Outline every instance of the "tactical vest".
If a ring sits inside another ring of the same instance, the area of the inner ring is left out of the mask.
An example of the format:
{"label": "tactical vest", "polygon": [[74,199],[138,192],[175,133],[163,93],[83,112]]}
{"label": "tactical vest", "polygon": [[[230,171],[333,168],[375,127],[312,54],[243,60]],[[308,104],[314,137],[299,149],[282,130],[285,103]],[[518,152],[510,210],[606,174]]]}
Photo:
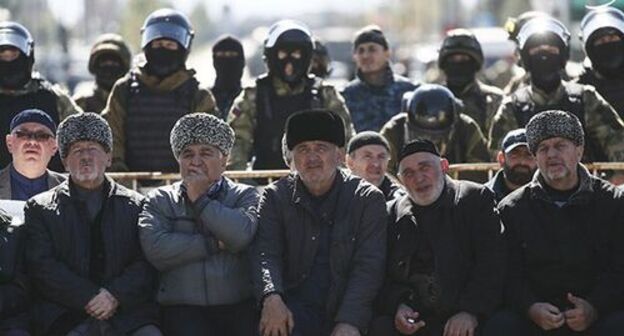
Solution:
{"label": "tactical vest", "polygon": [[594,86],[596,90],[617,112],[620,117],[624,119],[624,79],[620,78],[616,79],[605,79],[596,77],[592,70],[587,69],[587,70],[579,79],[579,83]]}
{"label": "tactical vest", "polygon": [[566,93],[557,104],[552,105],[538,106],[533,102],[529,94],[529,86],[522,87],[511,95],[514,108],[514,116],[519,127],[525,127],[532,117],[541,112],[554,109],[565,111],[574,115],[579,119],[583,127],[585,134],[585,149],[582,162],[587,162],[608,161],[607,156],[602,149],[589,138],[585,120],[585,108],[583,99],[584,85],[573,83],[563,83]]}
{"label": "tactical vest", "polygon": [[132,72],[130,80],[127,115],[125,122],[125,161],[130,171],[178,172],[178,164],[172,153],[169,141],[169,134],[175,123],[180,117],[191,112],[194,107],[194,99],[199,84],[195,78],[191,78],[175,89],[167,92],[155,91],[148,88],[138,79],[136,73]]}
{"label": "tactical vest", "polygon": [[[47,113],[58,126],[60,121],[60,117],[57,105],[58,97],[52,88],[50,84],[44,81],[38,80],[39,90],[21,95],[12,95],[0,94],[0,104],[1,108],[0,117],[0,167],[4,167],[13,160],[7,148],[5,135],[9,133],[10,123],[14,116],[25,109],[36,108],[41,110]],[[51,170],[58,171],[64,171],[64,169],[58,153],[52,159],[48,165]]]}
{"label": "tactical vest", "polygon": [[253,170],[262,169],[286,169],[282,154],[282,147],[281,143],[287,118],[294,113],[298,111],[314,108],[321,108],[323,104],[320,86],[320,82],[312,78],[307,78],[307,83],[302,93],[294,95],[277,96],[270,76],[260,76],[256,81],[257,94],[256,96],[257,124],[254,137],[254,153],[256,157],[253,166]]}

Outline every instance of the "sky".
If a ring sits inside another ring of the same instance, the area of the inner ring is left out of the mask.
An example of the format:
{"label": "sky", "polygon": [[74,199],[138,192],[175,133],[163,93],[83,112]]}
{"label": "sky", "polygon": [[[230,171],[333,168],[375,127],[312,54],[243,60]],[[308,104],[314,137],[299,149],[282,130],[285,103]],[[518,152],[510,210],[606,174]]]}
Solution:
{"label": "sky", "polygon": [[[214,18],[222,12],[223,6],[227,4],[230,6],[234,19],[239,21],[254,16],[281,16],[286,17],[306,13],[311,13],[318,12],[322,10],[330,10],[346,12],[360,12],[366,9],[372,8],[382,3],[387,3],[391,1],[375,0],[342,1],[338,0],[208,0],[172,0],[176,8],[189,13],[199,1],[204,1],[212,18]],[[56,17],[68,26],[74,25],[81,17],[83,10],[83,0],[48,0],[48,4]]]}

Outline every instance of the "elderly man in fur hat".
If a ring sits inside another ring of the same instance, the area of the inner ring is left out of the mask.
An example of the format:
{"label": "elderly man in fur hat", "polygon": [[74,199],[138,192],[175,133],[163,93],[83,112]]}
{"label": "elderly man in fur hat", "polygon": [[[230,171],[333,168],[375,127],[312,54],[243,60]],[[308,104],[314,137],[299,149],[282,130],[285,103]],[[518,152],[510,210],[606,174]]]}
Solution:
{"label": "elderly man in fur hat", "polygon": [[182,181],[155,190],[150,194],[139,221],[141,242],[148,260],[161,272],[157,301],[162,305],[164,332],[169,335],[252,335],[255,327],[255,312],[246,250],[253,238],[257,227],[256,209],[259,197],[255,188],[234,182],[222,175],[234,141],[234,130],[220,119],[205,113],[194,113],[180,118],[171,130],[170,141],[173,153],[179,164]]}
{"label": "elderly man in fur hat", "polygon": [[157,305],[152,300],[155,272],[143,256],[138,238],[138,217],[142,207],[143,196],[116,183],[105,175],[105,170],[111,163],[112,134],[107,122],[95,113],[71,115],[58,126],[57,139],[61,158],[69,174],[68,181],[62,183],[55,188],[31,198],[25,208],[25,222],[27,237],[26,264],[33,282],[34,332],[38,335],[98,335],[123,334],[137,336],[162,335],[156,326],[158,315]]}
{"label": "elderly man in fur hat", "polygon": [[526,133],[529,149],[536,158],[538,171],[531,182],[510,194],[498,206],[509,236],[510,252],[508,261],[507,308],[511,311],[501,313],[492,320],[484,335],[606,335],[621,335],[624,328],[624,312],[622,308],[622,294],[624,287],[624,197],[612,184],[594,176],[580,163],[584,150],[584,132],[580,121],[571,113],[552,110],[535,115],[527,124]]}
{"label": "elderly man in fur hat", "polygon": [[386,238],[385,230],[386,212],[383,194],[371,184],[339,169],[344,157],[345,134],[342,118],[328,110],[309,110],[293,114],[286,122],[286,145],[292,156],[291,163],[294,173],[266,187],[259,206],[258,233],[251,250],[252,277],[256,296],[261,305],[260,334],[266,336],[289,335],[340,336],[364,334],[372,314],[373,301],[383,280]]}

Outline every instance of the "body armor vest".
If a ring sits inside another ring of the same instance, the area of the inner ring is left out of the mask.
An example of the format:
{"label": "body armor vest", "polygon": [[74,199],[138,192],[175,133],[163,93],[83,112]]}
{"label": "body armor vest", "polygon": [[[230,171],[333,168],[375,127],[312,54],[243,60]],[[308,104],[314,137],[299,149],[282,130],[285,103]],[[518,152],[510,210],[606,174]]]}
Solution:
{"label": "body armor vest", "polygon": [[254,153],[256,157],[253,166],[253,170],[264,169],[287,169],[282,156],[282,147],[281,143],[286,121],[289,116],[298,111],[314,108],[320,108],[323,104],[319,87],[320,82],[310,78],[304,79],[307,81],[306,86],[302,93],[294,95],[277,96],[270,76],[262,76],[256,80],[257,93],[256,98],[257,120],[257,124],[254,137]]}
{"label": "body armor vest", "polygon": [[538,106],[532,101],[529,92],[529,86],[521,88],[512,94],[512,99],[514,106],[514,115],[519,127],[525,127],[526,125],[533,116],[541,112],[554,109],[564,111],[575,115],[580,121],[583,127],[585,134],[585,149],[582,162],[589,162],[608,161],[607,157],[603,150],[588,137],[588,132],[586,128],[585,115],[586,114],[583,98],[584,87],[582,85],[573,83],[563,83],[566,93],[557,104],[552,105]]}
{"label": "body armor vest", "polygon": [[192,77],[174,90],[166,92],[157,92],[150,89],[137,79],[137,75],[132,73],[129,87],[130,93],[128,103],[128,108],[125,123],[125,149],[126,163],[130,171],[178,172],[178,164],[173,155],[169,141],[169,134],[175,123],[179,118],[193,110],[194,98],[198,88],[198,82]]}

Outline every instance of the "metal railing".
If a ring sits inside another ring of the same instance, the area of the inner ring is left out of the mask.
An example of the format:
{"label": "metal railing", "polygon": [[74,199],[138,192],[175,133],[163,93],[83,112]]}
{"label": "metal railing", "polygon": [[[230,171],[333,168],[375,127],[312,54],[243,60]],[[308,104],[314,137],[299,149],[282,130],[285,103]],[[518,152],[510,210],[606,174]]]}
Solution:
{"label": "metal railing", "polygon": [[[108,173],[107,175],[116,180],[130,186],[137,191],[140,185],[139,181],[162,181],[166,184],[170,184],[180,179],[180,175],[176,173],[140,172],[130,172],[126,173]],[[224,175],[236,181],[255,179],[265,179],[270,183],[277,179],[286,175],[291,171],[287,170],[257,170],[255,171],[226,171]],[[500,167],[498,163],[467,163],[465,164],[452,164],[449,168],[449,175],[456,178],[460,172],[473,171],[481,171],[488,172],[488,176],[492,176]],[[604,170],[614,171],[624,171],[624,162],[597,162],[584,165],[595,175]]]}

